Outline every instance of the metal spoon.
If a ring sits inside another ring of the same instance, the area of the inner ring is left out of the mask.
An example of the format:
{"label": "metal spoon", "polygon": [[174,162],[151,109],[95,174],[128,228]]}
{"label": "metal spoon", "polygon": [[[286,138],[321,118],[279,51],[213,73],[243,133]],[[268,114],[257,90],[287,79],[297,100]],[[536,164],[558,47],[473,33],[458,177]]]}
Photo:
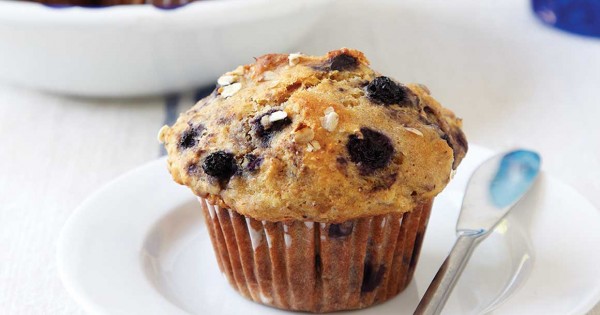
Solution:
{"label": "metal spoon", "polygon": [[517,150],[497,155],[489,159],[477,168],[471,177],[468,183],[456,229],[458,237],[451,251],[435,276],[414,313],[416,315],[425,315],[440,314],[457,281],[468,262],[475,247],[490,234],[494,228],[508,212],[531,188],[540,171],[541,157],[535,152],[524,150]]}

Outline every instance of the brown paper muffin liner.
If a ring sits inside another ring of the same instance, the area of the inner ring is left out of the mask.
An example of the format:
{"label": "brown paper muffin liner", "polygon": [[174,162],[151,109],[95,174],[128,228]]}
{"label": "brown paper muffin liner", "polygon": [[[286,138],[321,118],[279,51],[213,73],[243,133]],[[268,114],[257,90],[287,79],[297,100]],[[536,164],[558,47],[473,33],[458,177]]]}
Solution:
{"label": "brown paper muffin liner", "polygon": [[256,302],[287,310],[315,312],[328,312],[364,308],[387,300],[395,296],[405,288],[412,278],[419,255],[432,204],[432,199],[420,204],[411,211],[403,214],[391,214],[374,216],[351,220],[338,224],[330,224],[298,221],[284,222],[259,221],[239,214],[233,210],[220,207],[203,198],[199,198],[219,266],[232,286],[243,296]]}

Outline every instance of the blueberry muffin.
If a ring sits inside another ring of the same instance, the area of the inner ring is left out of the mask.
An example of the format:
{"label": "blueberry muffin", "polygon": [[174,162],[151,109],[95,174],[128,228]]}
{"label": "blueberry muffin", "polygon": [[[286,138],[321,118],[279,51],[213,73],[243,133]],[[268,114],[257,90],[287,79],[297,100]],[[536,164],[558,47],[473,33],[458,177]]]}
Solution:
{"label": "blueberry muffin", "polygon": [[217,89],[181,116],[173,126],[161,128],[158,136],[168,151],[168,167],[175,181],[189,187],[200,200],[220,268],[234,288],[244,296],[257,302],[288,310],[323,312],[362,308],[384,301],[398,294],[409,283],[415,268],[434,197],[445,187],[467,151],[467,141],[461,129],[461,120],[434,100],[425,86],[418,84],[402,84],[369,68],[369,62],[360,51],[340,48],[323,56],[310,56],[299,54],[270,54],[259,57],[253,64],[241,66],[219,78]]}

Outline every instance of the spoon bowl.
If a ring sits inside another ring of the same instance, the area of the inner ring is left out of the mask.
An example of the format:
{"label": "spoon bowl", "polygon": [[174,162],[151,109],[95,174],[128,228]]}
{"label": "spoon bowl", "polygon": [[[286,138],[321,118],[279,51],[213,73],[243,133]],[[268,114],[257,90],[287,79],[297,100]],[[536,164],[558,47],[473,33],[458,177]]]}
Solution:
{"label": "spoon bowl", "polygon": [[516,150],[494,156],[480,165],[469,179],[456,229],[458,234],[489,233],[493,228],[508,212],[531,188],[540,170],[541,158],[536,152],[525,150]]}

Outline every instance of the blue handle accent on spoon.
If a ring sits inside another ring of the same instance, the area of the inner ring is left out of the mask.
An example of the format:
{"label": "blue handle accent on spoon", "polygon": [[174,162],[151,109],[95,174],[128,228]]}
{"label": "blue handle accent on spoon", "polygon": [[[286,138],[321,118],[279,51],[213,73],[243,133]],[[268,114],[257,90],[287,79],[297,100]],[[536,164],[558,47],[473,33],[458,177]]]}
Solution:
{"label": "blue handle accent on spoon", "polygon": [[540,170],[541,160],[540,155],[535,152],[526,150],[517,150],[508,153],[502,158],[497,172],[490,184],[490,194],[493,205],[499,208],[505,207],[511,204],[520,198],[529,188],[532,184]]}

